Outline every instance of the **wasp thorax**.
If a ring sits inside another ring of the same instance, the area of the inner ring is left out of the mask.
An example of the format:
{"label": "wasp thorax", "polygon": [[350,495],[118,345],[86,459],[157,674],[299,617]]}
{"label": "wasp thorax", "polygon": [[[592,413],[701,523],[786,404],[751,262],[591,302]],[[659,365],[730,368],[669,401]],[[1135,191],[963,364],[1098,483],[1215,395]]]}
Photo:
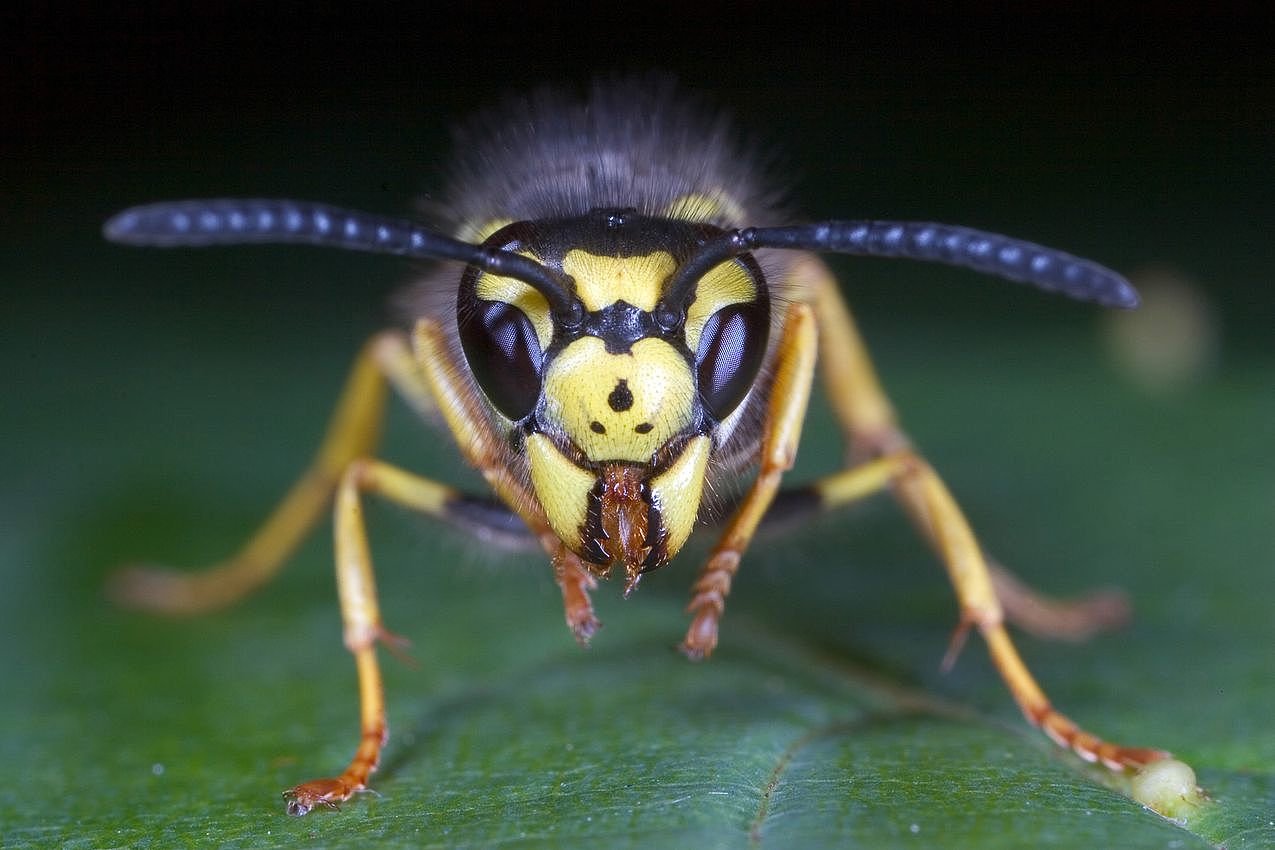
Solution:
{"label": "wasp thorax", "polygon": [[550,430],[559,430],[592,462],[621,461],[648,463],[662,446],[692,423],[697,383],[685,358],[671,344],[656,338],[640,339],[623,353],[608,353],[606,344],[598,337],[584,336],[567,345],[550,364],[544,377],[544,405],[540,424]]}

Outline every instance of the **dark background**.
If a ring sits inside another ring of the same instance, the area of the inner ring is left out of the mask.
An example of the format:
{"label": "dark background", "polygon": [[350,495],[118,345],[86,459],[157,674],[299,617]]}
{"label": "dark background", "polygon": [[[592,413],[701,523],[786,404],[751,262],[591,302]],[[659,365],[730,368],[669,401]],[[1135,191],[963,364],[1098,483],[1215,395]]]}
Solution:
{"label": "dark background", "polygon": [[[5,14],[13,73],[4,74],[3,235],[6,299],[161,298],[143,272],[155,259],[100,244],[95,227],[121,205],[180,196],[251,195],[299,196],[399,213],[440,182],[451,123],[506,93],[548,81],[578,85],[600,72],[659,69],[674,72],[687,87],[710,95],[785,159],[798,208],[811,216],[921,218],[996,229],[1089,255],[1127,272],[1149,262],[1166,263],[1195,278],[1217,302],[1235,347],[1262,336],[1272,317],[1275,67],[1267,22],[1258,14],[1149,5],[1109,14],[966,14],[906,5],[818,14],[779,4],[750,6],[604,4],[576,9],[474,4],[412,17],[382,10],[334,11],[302,5],[179,10],[158,3],[96,8],[43,4]],[[252,251],[238,258],[207,255],[170,260],[173,279],[191,263],[242,276],[250,265],[265,276],[236,286],[182,283],[183,298],[235,312],[249,287],[257,309],[270,310],[270,300],[335,299],[343,313],[380,304],[399,268],[355,259]],[[906,264],[906,271],[862,265],[864,310],[907,304],[913,318],[962,308],[1027,316],[1068,315],[1053,299],[1016,296]],[[351,270],[373,281],[351,291]]]}

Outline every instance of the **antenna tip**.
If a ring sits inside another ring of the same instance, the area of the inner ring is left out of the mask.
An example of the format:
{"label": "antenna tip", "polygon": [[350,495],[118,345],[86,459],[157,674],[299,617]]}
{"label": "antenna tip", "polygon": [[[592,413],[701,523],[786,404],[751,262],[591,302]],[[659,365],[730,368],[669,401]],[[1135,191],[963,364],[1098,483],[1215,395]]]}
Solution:
{"label": "antenna tip", "polygon": [[1115,275],[1115,286],[1111,295],[1105,302],[1108,306],[1123,310],[1132,310],[1137,308],[1141,302],[1140,296],[1135,288],[1123,276]]}
{"label": "antenna tip", "polygon": [[110,217],[102,226],[102,236],[109,241],[119,243],[126,243],[131,242],[141,218],[136,208],[130,208]]}

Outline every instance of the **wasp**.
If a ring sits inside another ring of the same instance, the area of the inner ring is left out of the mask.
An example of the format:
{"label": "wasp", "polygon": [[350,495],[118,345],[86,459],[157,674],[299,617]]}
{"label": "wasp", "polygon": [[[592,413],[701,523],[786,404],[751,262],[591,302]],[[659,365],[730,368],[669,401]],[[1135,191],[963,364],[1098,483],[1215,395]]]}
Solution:
{"label": "wasp", "polygon": [[[344,642],[358,666],[362,734],[354,757],[339,776],[303,782],[284,793],[291,815],[337,805],[365,787],[388,739],[377,647],[400,642],[382,623],[360,500],[371,495],[472,530],[527,535],[550,559],[571,634],[585,645],[600,626],[589,597],[599,579],[622,573],[625,594],[677,555],[697,525],[706,524],[715,481],[741,481],[694,585],[682,653],[699,660],[714,652],[727,598],[753,536],[769,516],[830,510],[881,491],[891,491],[947,568],[961,612],[948,660],[972,628],[981,632],[996,668],[1029,722],[1083,758],[1123,771],[1158,761],[1164,752],[1109,743],[1085,731],[1054,708],[1021,659],[1005,628],[1006,611],[1045,631],[1088,630],[1096,612],[1056,604],[1044,618],[1040,600],[989,561],[945,483],[903,432],[822,253],[907,258],[959,266],[1103,305],[1131,309],[1138,295],[1120,275],[1094,263],[1033,243],[959,226],[855,219],[793,224],[779,209],[776,192],[729,122],[666,84],[595,83],[583,100],[553,91],[506,103],[463,128],[439,226],[294,200],[192,200],[133,207],[108,220],[103,232],[113,242],[158,247],[296,243],[438,261],[413,287],[407,327],[378,333],[361,349],[314,462],[240,552],[201,574],[135,568],[116,577],[116,592],[133,605],[174,614],[207,610],[241,597],[270,578],[331,505]],[[464,459],[481,473],[492,494],[470,495],[377,458],[379,426],[390,389],[422,414],[443,420]],[[805,487],[785,490],[817,371],[846,438],[844,467]]]}

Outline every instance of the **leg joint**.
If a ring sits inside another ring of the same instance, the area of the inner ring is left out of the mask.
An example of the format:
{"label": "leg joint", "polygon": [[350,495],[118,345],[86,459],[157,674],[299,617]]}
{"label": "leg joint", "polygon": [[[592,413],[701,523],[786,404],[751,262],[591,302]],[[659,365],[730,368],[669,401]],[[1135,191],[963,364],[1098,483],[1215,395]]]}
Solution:
{"label": "leg joint", "polygon": [[341,475],[341,486],[350,486],[357,490],[364,490],[371,479],[373,471],[377,462],[372,457],[357,457],[347,463]]}

